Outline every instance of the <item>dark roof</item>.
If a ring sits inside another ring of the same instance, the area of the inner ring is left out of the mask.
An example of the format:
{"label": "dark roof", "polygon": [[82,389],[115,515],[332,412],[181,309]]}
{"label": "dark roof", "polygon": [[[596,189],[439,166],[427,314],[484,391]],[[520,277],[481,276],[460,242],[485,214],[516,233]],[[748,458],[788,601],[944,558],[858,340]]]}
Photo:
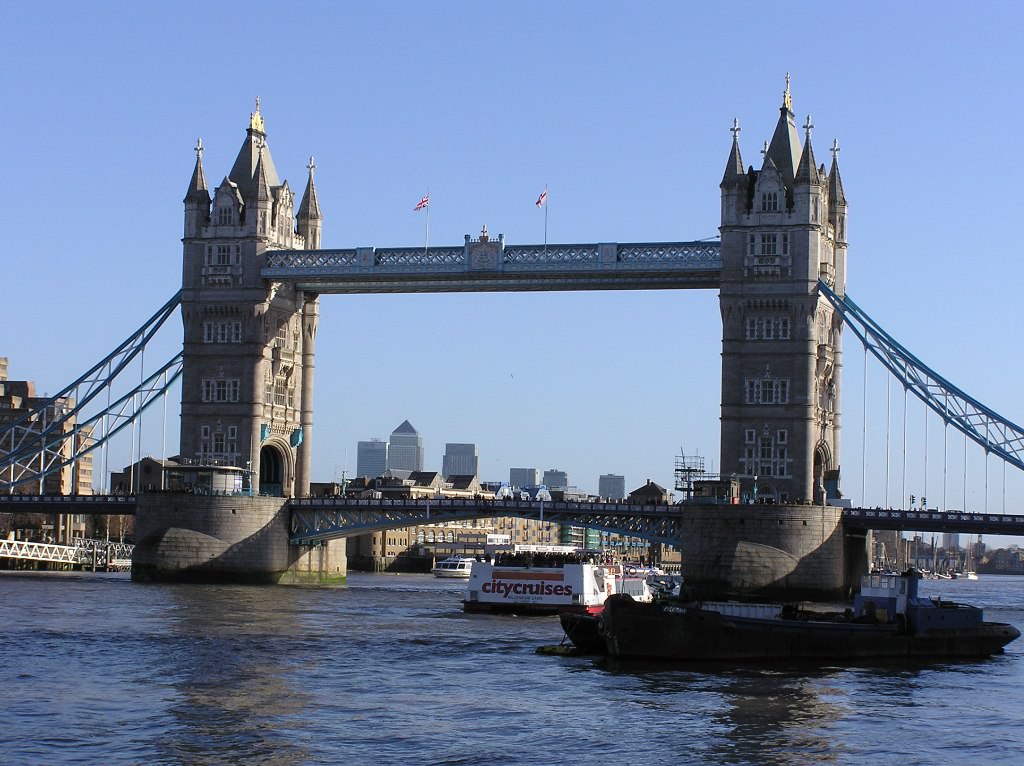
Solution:
{"label": "dark roof", "polygon": [[666,489],[652,481],[648,480],[646,484],[628,493],[630,497],[639,496],[664,497],[667,493]]}
{"label": "dark roof", "polygon": [[303,195],[298,211],[298,217],[307,220],[316,220],[323,219],[318,201],[314,180],[314,176],[313,171],[315,167],[311,157],[310,159],[309,174],[306,188]]}
{"label": "dark roof", "polygon": [[452,488],[457,490],[478,489],[482,486],[475,475],[451,475],[447,477],[447,481],[452,484]]}
{"label": "dark roof", "polygon": [[418,434],[418,433],[408,420],[404,420],[392,433],[405,433]]}

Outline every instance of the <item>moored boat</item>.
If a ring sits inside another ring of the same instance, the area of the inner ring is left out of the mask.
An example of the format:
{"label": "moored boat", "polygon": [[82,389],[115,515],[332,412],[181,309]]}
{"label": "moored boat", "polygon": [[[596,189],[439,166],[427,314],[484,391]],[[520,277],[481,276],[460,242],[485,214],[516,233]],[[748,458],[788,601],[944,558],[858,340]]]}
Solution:
{"label": "moored boat", "polygon": [[472,566],[475,560],[473,557],[454,555],[438,562],[431,570],[432,574],[437,577],[446,578],[469,578],[471,573]]}
{"label": "moored boat", "polygon": [[623,566],[610,560],[600,551],[557,545],[521,545],[496,553],[492,559],[474,562],[463,604],[464,611],[524,614],[559,614],[563,613],[596,614],[602,610],[606,599],[616,593],[629,594],[642,603],[651,599],[651,589],[639,574],[627,575]]}
{"label": "moored boat", "polygon": [[899,575],[870,575],[864,578],[852,608],[839,612],[814,611],[795,604],[772,604],[731,601],[685,601],[677,597],[643,604],[621,595],[607,599],[598,623],[608,653],[614,657],[687,661],[842,660],[873,658],[932,658],[983,657],[1000,652],[1021,633],[1010,624],[984,622],[981,608],[937,599],[922,598],[917,595],[918,572],[909,571]]}

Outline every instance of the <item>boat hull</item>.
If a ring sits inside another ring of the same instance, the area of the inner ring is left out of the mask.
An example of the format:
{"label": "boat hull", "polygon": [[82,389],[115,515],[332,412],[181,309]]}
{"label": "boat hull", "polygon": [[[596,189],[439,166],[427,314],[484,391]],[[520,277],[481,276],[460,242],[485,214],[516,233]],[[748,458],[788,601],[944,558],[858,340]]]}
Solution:
{"label": "boat hull", "polygon": [[745,618],[728,616],[719,613],[668,601],[647,604],[616,596],[607,600],[598,625],[608,653],[614,657],[687,661],[840,660],[879,658],[937,658],[982,657],[1001,652],[1005,645],[1020,635],[1014,626],[998,623],[983,623],[976,627],[933,630],[923,633],[909,633],[892,624],[877,625],[840,622]]}
{"label": "boat hull", "polygon": [[605,640],[599,628],[599,615],[584,614],[563,612],[559,616],[561,626],[566,636],[580,653],[593,654],[605,654],[607,650]]}

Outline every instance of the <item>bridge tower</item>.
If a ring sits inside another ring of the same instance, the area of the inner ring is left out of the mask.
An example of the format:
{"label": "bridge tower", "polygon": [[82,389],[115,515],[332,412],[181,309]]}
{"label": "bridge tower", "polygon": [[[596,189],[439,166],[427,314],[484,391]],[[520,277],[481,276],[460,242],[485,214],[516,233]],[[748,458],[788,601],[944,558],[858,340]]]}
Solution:
{"label": "bridge tower", "polygon": [[838,144],[833,141],[831,169],[816,165],[811,142],[812,121],[807,117],[803,147],[797,131],[787,75],[780,115],[770,143],[765,143],[760,171],[744,167],[740,152],[738,121],[734,121],[732,145],[721,187],[721,258],[720,307],[723,325],[721,436],[721,472],[739,476],[744,493],[751,501],[768,500],[779,503],[822,502],[839,494],[840,379],[842,321],[817,289],[820,278],[841,295],[845,293],[847,237],[847,205],[837,164]]}
{"label": "bridge tower", "polygon": [[294,195],[287,181],[280,181],[269,148],[258,98],[244,141],[232,168],[210,196],[204,171],[201,140],[197,143],[195,168],[183,203],[185,208],[181,305],[184,329],[180,454],[183,458],[238,466],[249,472],[249,479],[262,495],[308,496],[312,429],[314,352],[318,318],[318,296],[282,284],[265,282],[260,275],[267,250],[319,248],[322,220],[314,182],[314,163],[310,158],[306,188],[296,213]]}

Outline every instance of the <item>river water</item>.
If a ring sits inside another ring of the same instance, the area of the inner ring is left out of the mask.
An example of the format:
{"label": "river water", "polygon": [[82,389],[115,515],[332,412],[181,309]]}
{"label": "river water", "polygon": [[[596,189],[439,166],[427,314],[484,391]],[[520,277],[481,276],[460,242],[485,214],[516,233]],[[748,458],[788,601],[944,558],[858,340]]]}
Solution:
{"label": "river water", "polygon": [[[124,575],[30,576],[0,574],[0,764],[614,764],[847,764],[1024,763],[1024,638],[1009,646],[1006,654],[982,661],[907,665],[832,667],[676,667],[660,665],[613,665],[601,660],[536,655],[535,648],[561,640],[557,619],[461,614],[463,584],[420,575],[351,574],[344,588],[137,585]],[[979,581],[924,581],[922,592],[985,606],[987,619],[1024,625],[1024,577],[983,576]]]}

